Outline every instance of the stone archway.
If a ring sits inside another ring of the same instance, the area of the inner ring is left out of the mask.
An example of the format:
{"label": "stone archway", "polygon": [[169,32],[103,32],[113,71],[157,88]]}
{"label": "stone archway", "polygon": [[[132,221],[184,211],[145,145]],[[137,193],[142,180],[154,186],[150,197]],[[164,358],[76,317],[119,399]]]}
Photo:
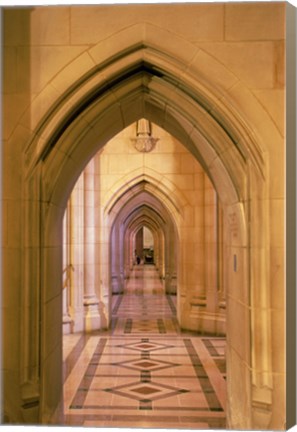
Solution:
{"label": "stone archway", "polygon": [[[176,253],[170,255],[169,250],[176,251],[178,234],[175,227],[174,218],[169,209],[172,208],[172,204],[167,196],[163,194],[161,188],[154,189],[154,194],[150,193],[151,185],[146,181],[137,182],[132,188],[130,181],[127,188],[117,200],[114,206],[109,209],[109,213],[112,213],[112,218],[110,222],[111,239],[110,244],[111,249],[113,244],[112,238],[116,230],[118,241],[116,250],[121,250],[123,255],[117,260],[118,268],[117,276],[113,277],[121,281],[121,287],[118,291],[122,292],[124,279],[129,276],[130,267],[133,261],[133,250],[131,242],[131,232],[135,233],[142,225],[147,224],[154,231],[156,238],[156,243],[161,245],[162,252],[157,253],[158,261],[161,260],[160,273],[160,277],[165,278],[165,288],[166,292],[174,291],[173,287],[175,282],[177,268]],[[162,202],[155,196],[160,194],[163,198]],[[120,230],[119,225],[121,225],[122,231]],[[123,245],[126,245],[125,250]]]}
{"label": "stone archway", "polygon": [[[205,101],[197,89],[198,80],[188,83],[194,78],[185,75],[182,80],[173,73],[167,54],[162,57],[169,69],[154,66],[154,49],[141,45],[135,54],[127,53],[125,68],[116,57],[112,61],[113,73],[107,87],[98,81],[96,70],[92,77],[96,81],[96,85],[91,92],[83,89],[88,83],[82,79],[80,89],[82,96],[64,116],[57,114],[61,125],[54,128],[51,122],[54,116],[49,116],[46,129],[37,133],[28,150],[28,173],[25,183],[26,195],[35,199],[26,203],[26,228],[34,222],[34,228],[30,233],[31,237],[39,236],[36,250],[26,250],[25,266],[26,285],[34,288],[25,292],[25,302],[33,298],[39,305],[32,313],[24,317],[27,331],[24,340],[28,347],[23,354],[25,369],[30,370],[32,364],[39,364],[41,374],[27,372],[26,382],[30,391],[39,386],[41,422],[47,422],[53,417],[53,407],[57,407],[61,400],[62,381],[54,369],[61,366],[61,355],[59,334],[61,327],[61,260],[62,218],[68,196],[78,175],[95,152],[106,143],[108,139],[133,121],[143,117],[155,122],[180,140],[201,163],[212,180],[223,205],[229,224],[226,228],[229,239],[229,257],[226,270],[230,287],[228,315],[228,360],[229,364],[228,393],[229,412],[228,419],[230,427],[249,427],[251,423],[252,401],[251,387],[252,375],[250,371],[257,365],[263,371],[269,367],[269,357],[265,356],[265,366],[260,363],[257,349],[252,360],[249,347],[255,343],[254,332],[259,333],[269,347],[269,330],[257,322],[250,339],[252,314],[250,300],[250,282],[251,266],[265,276],[265,253],[262,262],[256,263],[250,255],[250,240],[257,228],[247,224],[247,214],[252,210],[264,208],[264,201],[255,201],[248,186],[252,181],[258,183],[257,194],[265,194],[265,186],[258,147],[254,145],[244,124],[217,101],[217,105],[206,106],[206,101],[211,101],[211,94]],[[240,335],[232,328],[231,321],[239,314],[244,318]],[[239,275],[234,273],[232,265],[235,255],[243,270]],[[35,258],[40,265],[41,273],[35,274],[29,265]],[[30,339],[40,318],[41,326],[37,340]],[[263,297],[263,314],[267,313],[266,304],[269,298]],[[247,341],[243,350],[241,342],[243,337]],[[240,292],[235,289],[239,282],[241,287]],[[260,237],[265,243],[265,232]],[[74,100],[79,93],[73,92]],[[181,66],[175,64],[175,70]]]}

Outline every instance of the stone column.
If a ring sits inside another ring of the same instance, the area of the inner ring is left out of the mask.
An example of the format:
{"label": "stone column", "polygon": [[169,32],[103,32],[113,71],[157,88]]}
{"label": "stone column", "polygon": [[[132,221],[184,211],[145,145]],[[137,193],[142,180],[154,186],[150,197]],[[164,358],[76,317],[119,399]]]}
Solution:
{"label": "stone column", "polygon": [[224,270],[225,254],[226,256],[225,249],[225,241],[226,243],[224,232],[224,220],[223,209],[218,201],[218,285],[219,283],[218,290],[218,294],[219,308],[220,314],[225,315],[226,313],[226,285],[225,280],[226,276]]}
{"label": "stone column", "polygon": [[70,298],[70,308],[73,321],[73,332],[83,331],[84,327],[83,293],[84,291],[84,176],[81,174],[72,192],[70,199],[71,205],[70,203],[71,219],[71,249],[73,270],[72,275],[72,280]]}
{"label": "stone column", "polygon": [[127,267],[129,264],[129,275],[131,270],[132,272],[135,261],[135,246],[134,235],[133,233],[129,231],[129,235],[127,236],[129,244],[129,260],[127,264]]}
{"label": "stone column", "polygon": [[121,294],[124,290],[125,282],[125,255],[127,255],[127,254],[124,250],[125,245],[124,238],[124,228],[122,224],[120,224],[119,229],[119,240],[118,244],[119,262],[119,286]]}
{"label": "stone column", "polygon": [[178,300],[181,313],[180,320],[180,327],[196,331],[203,331],[206,306],[205,266],[205,219],[207,216],[205,213],[205,186],[206,174],[202,171],[195,173],[195,178],[196,186],[195,190],[196,198],[196,205],[192,207],[188,205],[184,207],[184,221],[180,231],[179,272],[179,289]]}
{"label": "stone column", "polygon": [[154,261],[156,268],[157,271],[159,271],[159,241],[158,234],[156,231],[154,234]]}
{"label": "stone column", "polygon": [[175,294],[176,290],[174,287],[175,287],[176,283],[173,279],[175,277],[176,279],[175,266],[175,250],[174,233],[172,229],[168,228],[166,231],[165,243],[166,245],[166,252],[165,257],[166,263],[165,286],[165,290],[166,294]]}
{"label": "stone column", "polygon": [[206,299],[206,312],[211,315],[205,321],[204,330],[211,332],[216,332],[216,322],[215,315],[218,311],[218,251],[217,208],[217,198],[216,193],[208,178],[205,181],[205,190],[204,194],[205,212],[205,277]]}
{"label": "stone column", "polygon": [[143,257],[143,228],[140,228],[136,234],[136,238],[135,236],[136,242],[136,255],[141,258],[142,261]]}
{"label": "stone column", "polygon": [[130,273],[133,269],[134,262],[135,256],[133,244],[133,233],[129,227],[124,227],[125,231],[123,235],[123,254],[124,278],[124,282],[123,289],[125,289],[126,283],[126,282],[130,277]]}
{"label": "stone column", "polygon": [[190,222],[186,230],[187,234],[187,250],[185,255],[186,257],[188,278],[187,283],[190,290],[191,298],[190,302],[193,315],[199,315],[205,311],[206,303],[205,269],[205,235],[207,215],[205,211],[205,187],[206,175],[202,172],[195,175],[200,180],[196,180],[198,184],[196,194],[200,196],[200,205],[197,204],[194,209],[194,230],[189,230]]}
{"label": "stone column", "polygon": [[71,268],[72,270],[70,251],[71,244],[70,243],[70,236],[71,224],[70,215],[71,211],[70,206],[70,201],[68,201],[67,207],[65,211],[63,222],[63,321],[63,334],[67,334],[71,332],[71,322],[72,322],[69,310],[70,285],[71,275]]}
{"label": "stone column", "polygon": [[95,221],[95,190],[94,177],[95,173],[94,160],[91,160],[84,171],[84,298],[83,302],[84,306],[84,311],[85,331],[87,332],[101,328],[100,327],[99,302],[95,290],[95,281],[96,273],[95,269],[96,253],[95,246],[96,242]]}
{"label": "stone column", "polygon": [[112,230],[111,239],[111,275],[112,293],[115,294],[119,294],[120,292],[119,268],[119,236],[118,223],[116,223],[113,228]]}
{"label": "stone column", "polygon": [[164,259],[165,253],[165,245],[164,232],[159,229],[159,274],[161,279],[164,280],[165,278],[165,257]]}
{"label": "stone column", "polygon": [[71,326],[72,320],[70,316],[68,307],[69,301],[69,287],[66,285],[63,289],[63,334],[67,334],[71,333]]}

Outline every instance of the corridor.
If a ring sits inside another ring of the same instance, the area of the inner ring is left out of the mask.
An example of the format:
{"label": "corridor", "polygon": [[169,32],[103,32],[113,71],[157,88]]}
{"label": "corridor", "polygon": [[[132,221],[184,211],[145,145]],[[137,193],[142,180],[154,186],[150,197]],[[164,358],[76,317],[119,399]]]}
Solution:
{"label": "corridor", "polygon": [[[202,2],[134,4],[92,4],[2,8],[3,40],[3,73],[2,268],[2,413],[6,425],[75,425],[151,427],[227,428],[231,430],[284,430],[295,425],[296,411],[292,406],[295,334],[287,324],[295,321],[294,300],[295,263],[291,263],[295,225],[294,188],[289,180],[296,175],[294,148],[290,143],[297,125],[294,116],[284,114],[294,112],[295,42],[295,13],[290,2]],[[132,269],[136,258],[144,258],[147,264]]]}
{"label": "corridor", "polygon": [[180,332],[176,317],[176,297],[166,295],[154,265],[135,266],[126,285],[124,293],[113,296],[112,311],[112,326],[109,332],[77,333],[64,335],[63,352],[65,424],[75,426],[157,428],[175,428],[214,429],[226,427],[225,418],[225,338],[217,337],[199,336],[195,333]]}

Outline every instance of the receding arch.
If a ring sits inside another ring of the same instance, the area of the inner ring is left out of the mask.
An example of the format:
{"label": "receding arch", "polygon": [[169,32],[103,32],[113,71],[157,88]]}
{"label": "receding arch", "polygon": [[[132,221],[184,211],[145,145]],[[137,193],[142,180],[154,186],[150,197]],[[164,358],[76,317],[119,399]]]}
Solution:
{"label": "receding arch", "polygon": [[160,200],[166,202],[166,204],[172,214],[180,213],[183,206],[186,204],[187,200],[180,190],[179,195],[177,195],[174,184],[159,174],[147,167],[144,174],[141,169],[133,171],[121,178],[117,183],[112,186],[112,195],[105,206],[104,212],[107,214],[111,213],[113,209],[124,196],[126,197],[138,193],[139,189],[148,191],[159,197]]}
{"label": "receding arch", "polygon": [[[109,217],[110,223],[112,224],[120,210],[125,207],[128,203],[135,202],[140,194],[142,197],[142,204],[144,204],[151,199],[153,199],[155,203],[158,203],[158,209],[164,207],[171,216],[173,220],[177,219],[182,208],[181,201],[180,199],[174,200],[175,196],[168,196],[164,191],[165,189],[163,184],[161,183],[156,184],[156,182],[150,180],[140,181],[134,183],[134,179],[130,180],[121,191],[120,197],[116,192],[112,205],[105,208],[105,215]],[[176,206],[180,204],[180,208]]]}
{"label": "receding arch", "polygon": [[[233,143],[240,145],[240,152],[245,160],[252,156],[260,168],[263,163],[261,156],[261,149],[254,138],[252,130],[248,133],[248,124],[228,102],[228,89],[238,83],[238,78],[230,73],[227,69],[213,58],[202,52],[213,67],[206,72],[199,65],[198,61],[193,64],[193,59],[198,58],[202,53],[200,49],[171,33],[149,23],[135,25],[128,29],[124,29],[108,38],[110,43],[101,42],[87,51],[88,55],[92,59],[89,70],[82,74],[78,66],[86,58],[86,52],[67,66],[59,75],[64,78],[63,98],[57,99],[48,112],[41,112],[36,99],[36,108],[39,112],[39,123],[34,125],[35,136],[28,146],[27,152],[33,164],[40,157],[44,158],[51,149],[54,141],[64,132],[74,119],[87,109],[92,101],[105,98],[107,93],[113,93],[113,100],[116,104],[120,99],[117,91],[111,90],[118,80],[118,76],[129,78],[144,67],[150,73],[144,81],[154,76],[165,79],[167,83],[175,83],[176,88],[180,88],[182,93],[190,96],[189,100],[200,106],[232,137]],[[173,42],[172,46],[180,48],[172,51],[169,46],[162,41],[167,40],[168,34]],[[58,77],[50,85],[57,89],[62,90]],[[73,81],[73,69],[77,69],[77,80]],[[227,86],[218,86],[218,81],[228,83]],[[67,83],[67,74],[71,75],[71,81]],[[166,101],[166,91],[162,100]],[[41,98],[46,89],[38,96]],[[34,103],[31,109],[35,109]],[[254,104],[258,103],[255,98]],[[220,76],[225,78],[220,80]]]}
{"label": "receding arch", "polygon": [[[73,159],[79,159],[83,155],[75,153],[74,148],[70,143],[72,127],[75,123],[75,119],[79,118],[80,127],[72,132],[81,136],[83,123],[83,135],[75,142],[85,139],[89,141],[89,159],[97,149],[96,122],[101,122],[101,132],[100,141],[107,141],[111,136],[107,132],[109,118],[117,119],[119,125],[114,124],[112,136],[139,118],[141,114],[162,127],[182,141],[197,158],[212,177],[215,170],[227,168],[226,177],[230,176],[236,187],[235,196],[238,192],[241,198],[245,197],[245,185],[236,184],[242,176],[237,173],[232,173],[234,166],[231,161],[236,158],[238,167],[248,160],[252,161],[259,173],[264,173],[261,151],[243,119],[222,102],[226,97],[226,93],[211,93],[207,87],[202,87],[201,82],[205,84],[198,72],[199,79],[193,80],[192,73],[184,74],[184,63],[175,56],[173,65],[173,57],[164,49],[161,54],[149,41],[144,42],[113,54],[112,58],[93,67],[86,76],[80,78],[77,83],[68,90],[68,100],[58,101],[36,129],[36,134],[27,149],[28,159],[30,156],[29,171],[40,160],[46,160],[55,147],[55,141],[59,141],[61,151]],[[111,72],[108,68],[112,69],[112,77],[107,83],[105,77]],[[72,148],[71,152],[67,150],[67,142]],[[224,166],[220,166],[219,160],[224,160]],[[62,161],[63,155],[57,155]],[[123,84],[127,89],[126,95]],[[214,183],[220,184],[219,179]],[[96,148],[92,150],[92,143]],[[64,141],[65,146],[60,145]]]}
{"label": "receding arch", "polygon": [[[133,250],[131,249],[130,232],[135,233],[142,226],[146,223],[156,232],[162,231],[162,240],[159,246],[163,248],[160,252],[162,264],[159,269],[160,271],[160,277],[165,278],[165,290],[172,293],[174,289],[170,284],[176,284],[175,280],[177,271],[177,254],[178,234],[174,220],[174,215],[170,213],[171,200],[167,197],[163,197],[165,201],[160,201],[156,195],[147,191],[144,184],[136,183],[132,189],[128,187],[124,193],[117,200],[112,212],[108,214],[113,217],[109,220],[110,232],[110,248],[109,255],[111,258],[111,278],[113,291],[118,292],[122,292],[124,287],[124,279],[129,277],[131,266],[133,259]],[[114,251],[120,251],[122,256],[115,252],[112,253],[111,249],[114,244]],[[169,202],[169,208],[165,207]],[[169,251],[176,251],[170,254]],[[165,254],[163,249],[165,246]]]}
{"label": "receding arch", "polygon": [[[56,282],[53,287],[47,280],[51,271],[46,249],[52,246],[61,247],[62,218],[68,197],[79,174],[93,155],[114,135],[136,120],[144,117],[159,125],[182,142],[199,161],[211,179],[223,205],[225,213],[232,219],[226,229],[230,238],[230,253],[236,253],[238,247],[244,251],[244,262],[249,270],[251,265],[250,258],[247,248],[250,235],[247,219],[250,202],[249,180],[257,181],[259,193],[265,195],[265,167],[262,162],[260,146],[247,124],[229,104],[226,94],[215,96],[217,85],[212,86],[211,79],[206,87],[195,77],[194,70],[187,71],[180,58],[172,61],[173,56],[167,55],[165,47],[163,53],[141,40],[139,45],[117,55],[94,62],[93,69],[69,88],[66,97],[52,106],[35,129],[35,136],[28,146],[26,155],[27,171],[25,182],[25,197],[36,196],[35,200],[25,202],[26,216],[24,228],[35,225],[29,234],[33,243],[38,236],[39,246],[39,255],[37,259],[41,264],[41,274],[35,275],[28,264],[36,260],[30,257],[30,249],[25,249],[25,303],[28,303],[28,286],[32,286],[39,303],[42,319],[40,350],[34,350],[30,341],[32,333],[40,318],[37,311],[30,326],[26,315],[23,320],[29,329],[24,340],[23,370],[28,371],[33,363],[42,369],[40,379],[42,383],[41,406],[45,422],[52,414],[47,407],[56,405],[61,397],[61,387],[47,395],[46,391],[51,385],[51,367],[60,365],[59,341],[48,340],[43,336],[46,327],[52,329],[54,335],[59,333],[59,324],[50,313],[50,308],[61,304],[59,287],[62,271],[59,254],[53,261],[56,269]],[[250,406],[251,390],[245,386],[242,398],[238,401],[230,398],[229,424],[236,428],[236,417],[246,406]],[[40,376],[35,372],[25,372],[24,382],[33,388]],[[251,316],[245,318],[245,334],[248,339]],[[236,362],[235,351],[230,348],[228,354],[230,361]],[[260,328],[261,334],[269,344],[268,330]],[[228,392],[230,396],[235,385],[233,380],[228,381]],[[258,202],[252,205],[261,209],[266,203]],[[235,338],[232,334],[229,338],[229,348]],[[250,291],[250,282],[246,281],[246,291]],[[257,267],[265,274],[262,263]],[[266,233],[259,233],[262,241]],[[47,398],[53,398],[48,405]],[[236,224],[236,236],[233,230]]]}

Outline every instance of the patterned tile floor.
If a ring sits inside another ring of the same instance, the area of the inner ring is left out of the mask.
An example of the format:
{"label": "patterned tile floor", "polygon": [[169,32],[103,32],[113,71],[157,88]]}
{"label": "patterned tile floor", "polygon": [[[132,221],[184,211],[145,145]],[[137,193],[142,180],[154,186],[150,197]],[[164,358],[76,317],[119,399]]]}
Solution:
{"label": "patterned tile floor", "polygon": [[176,318],[175,296],[166,296],[154,266],[136,266],[123,295],[114,296],[112,326],[111,331],[91,334],[73,334],[64,336],[64,396],[66,424],[74,426],[142,428],[207,429],[225,429],[225,386],[225,339],[220,337],[206,337],[180,332]]}

